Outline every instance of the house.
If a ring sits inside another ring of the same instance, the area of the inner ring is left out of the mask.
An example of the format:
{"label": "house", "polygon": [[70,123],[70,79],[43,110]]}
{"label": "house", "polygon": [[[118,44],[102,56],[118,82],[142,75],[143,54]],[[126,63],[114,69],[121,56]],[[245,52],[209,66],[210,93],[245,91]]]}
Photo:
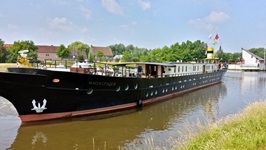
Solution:
{"label": "house", "polygon": [[254,54],[249,51],[242,48],[242,56],[241,69],[244,70],[255,71],[255,70],[259,71],[260,70],[265,70],[265,60],[262,58]]}
{"label": "house", "polygon": [[52,46],[42,45],[35,45],[38,47],[37,52],[38,56],[38,60],[42,61],[49,60],[61,60],[61,58],[59,58],[56,54],[56,52],[59,46],[55,46],[51,45]]}
{"label": "house", "polygon": [[[49,46],[39,45],[35,45],[39,48],[37,50],[38,56],[38,60],[42,61],[49,60],[61,60],[61,58],[59,58],[56,54],[56,52],[59,47],[60,46],[52,46],[54,45]],[[71,60],[75,60],[79,55],[83,55],[85,59],[86,57],[86,56],[85,52],[83,52],[75,50],[71,50],[70,53],[70,54],[69,58],[62,58],[64,59]]]}
{"label": "house", "polygon": [[[35,45],[38,47],[37,52],[38,56],[38,60],[42,61],[49,60],[53,60],[51,61],[58,60],[62,60],[56,54],[56,52],[59,47],[60,46],[46,45]],[[112,51],[110,47],[104,47],[92,46],[91,44],[90,52],[95,56],[99,50],[103,52],[103,56],[105,56],[109,61],[112,60],[113,55]],[[86,60],[87,57],[84,51],[71,50],[69,59],[68,57],[67,59],[70,60],[76,60],[79,55],[83,55]],[[12,44],[4,44],[4,47],[8,48],[14,45]]]}
{"label": "house", "polygon": [[95,46],[91,45],[90,50],[93,55],[96,56],[98,51],[102,51],[103,52],[103,56],[105,56],[109,62],[110,61],[113,59],[113,55],[112,51],[110,47],[103,47]]}

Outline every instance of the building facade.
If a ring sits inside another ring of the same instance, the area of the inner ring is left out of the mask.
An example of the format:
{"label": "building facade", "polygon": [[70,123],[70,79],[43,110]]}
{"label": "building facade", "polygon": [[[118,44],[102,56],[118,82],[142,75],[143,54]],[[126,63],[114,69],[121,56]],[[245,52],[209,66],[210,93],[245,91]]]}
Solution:
{"label": "building facade", "polygon": [[251,70],[249,71],[255,70],[253,71],[257,70],[259,71],[260,70],[265,70],[265,60],[262,58],[242,48],[242,56],[241,69],[244,70]]}

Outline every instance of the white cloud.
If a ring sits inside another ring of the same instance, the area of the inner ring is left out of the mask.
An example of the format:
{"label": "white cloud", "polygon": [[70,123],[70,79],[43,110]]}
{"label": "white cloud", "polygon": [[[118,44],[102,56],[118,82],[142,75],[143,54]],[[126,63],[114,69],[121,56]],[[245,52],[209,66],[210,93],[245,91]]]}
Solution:
{"label": "white cloud", "polygon": [[68,21],[67,19],[63,17],[64,18],[57,18],[56,16],[56,18],[48,20],[49,22],[50,28],[55,29],[57,29],[65,31],[69,31],[73,30],[73,26],[72,22]]}
{"label": "white cloud", "polygon": [[120,6],[117,2],[116,0],[101,0],[103,7],[107,9],[107,11],[113,13],[113,14],[122,15],[123,13],[123,12]]}
{"label": "white cloud", "polygon": [[217,24],[225,22],[230,19],[230,16],[227,14],[223,12],[213,12],[215,11],[211,12],[208,16],[201,18],[194,19],[189,21],[189,25],[190,24],[196,28],[210,30],[212,30]]}
{"label": "white cloud", "polygon": [[212,24],[212,23],[216,24],[217,23],[221,23],[226,21],[231,18],[230,17],[228,14],[227,14],[223,12],[211,12],[210,15],[205,17],[204,20],[208,23]]}
{"label": "white cloud", "polygon": [[151,8],[151,2],[148,0],[138,0],[139,5],[141,6],[143,10],[146,10]]}
{"label": "white cloud", "polygon": [[91,11],[83,6],[81,6],[81,10],[83,13],[84,17],[88,20],[92,19],[91,18],[91,13],[92,15]]}

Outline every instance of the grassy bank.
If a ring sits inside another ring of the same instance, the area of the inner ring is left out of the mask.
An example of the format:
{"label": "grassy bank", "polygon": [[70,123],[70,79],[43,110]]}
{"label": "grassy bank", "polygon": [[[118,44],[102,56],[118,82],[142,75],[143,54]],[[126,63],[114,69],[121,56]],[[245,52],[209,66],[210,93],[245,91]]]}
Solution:
{"label": "grassy bank", "polygon": [[8,67],[16,67],[16,63],[0,63],[0,72],[6,72]]}
{"label": "grassy bank", "polygon": [[181,135],[186,135],[178,139],[170,139],[165,141],[167,146],[159,147],[161,146],[156,146],[152,137],[145,138],[141,149],[137,146],[134,148],[138,150],[140,149],[157,150],[222,150],[266,150],[266,99],[265,101],[252,103],[239,113],[232,115],[220,120],[215,123],[208,123],[207,125],[203,125],[200,123],[194,124],[196,125],[188,124],[186,126],[186,131],[180,131]]}
{"label": "grassy bank", "polygon": [[182,143],[183,147],[174,148],[174,149],[197,150],[211,150],[215,149],[220,150],[228,149],[241,150],[245,149],[250,150],[255,150],[257,149],[262,150],[266,149],[266,100],[263,102],[257,102],[250,105],[245,108],[241,113],[229,116],[222,120],[214,124],[211,124],[206,127],[199,127],[200,131],[200,134],[189,137],[189,142],[185,143]]}

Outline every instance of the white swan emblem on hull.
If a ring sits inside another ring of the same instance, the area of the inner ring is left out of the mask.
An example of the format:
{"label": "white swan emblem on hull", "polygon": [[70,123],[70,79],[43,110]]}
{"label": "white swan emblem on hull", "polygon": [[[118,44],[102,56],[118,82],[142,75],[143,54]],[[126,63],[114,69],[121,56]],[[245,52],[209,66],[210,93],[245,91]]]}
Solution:
{"label": "white swan emblem on hull", "polygon": [[47,100],[45,99],[43,100],[43,104],[41,107],[39,102],[37,107],[36,104],[36,102],[33,98],[32,105],[33,103],[33,108],[30,110],[35,110],[37,114],[38,113],[42,113],[43,111],[43,110],[47,109],[46,106]]}

